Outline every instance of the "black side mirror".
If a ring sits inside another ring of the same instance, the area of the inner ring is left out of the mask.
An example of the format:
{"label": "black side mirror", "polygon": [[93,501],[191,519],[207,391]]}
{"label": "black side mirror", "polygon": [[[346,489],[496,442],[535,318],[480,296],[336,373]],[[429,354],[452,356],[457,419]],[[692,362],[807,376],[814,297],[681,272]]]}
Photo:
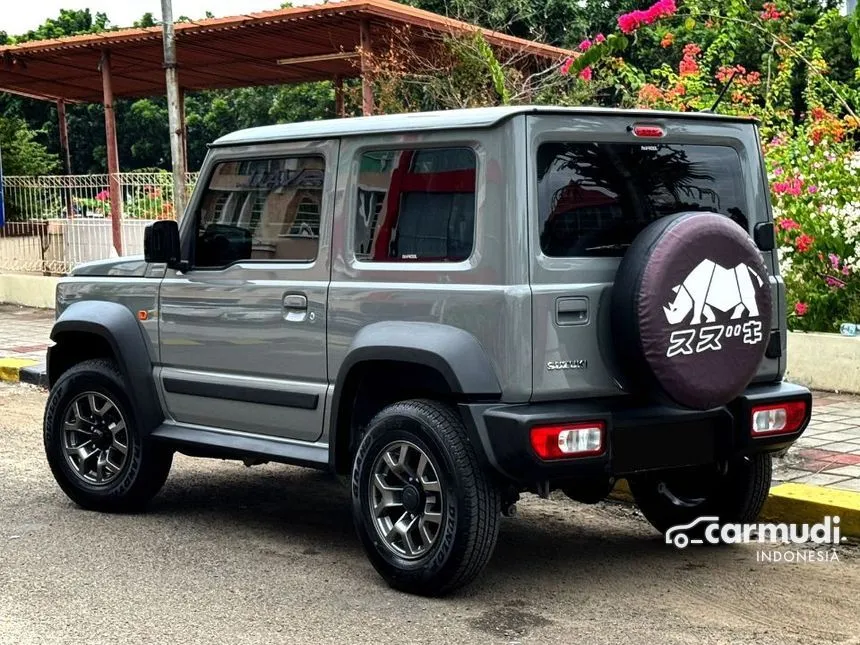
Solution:
{"label": "black side mirror", "polygon": [[170,220],[161,220],[155,222],[147,227],[144,233],[144,254],[146,263],[165,263],[172,268],[178,267],[181,260],[180,241],[178,225],[176,221]]}

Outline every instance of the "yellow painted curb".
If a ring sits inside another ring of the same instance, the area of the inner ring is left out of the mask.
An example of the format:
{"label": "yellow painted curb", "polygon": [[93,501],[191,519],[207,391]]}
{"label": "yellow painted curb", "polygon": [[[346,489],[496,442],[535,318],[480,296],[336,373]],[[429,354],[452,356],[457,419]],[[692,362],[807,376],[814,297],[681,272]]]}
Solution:
{"label": "yellow painted curb", "polygon": [[762,519],[774,521],[802,523],[812,523],[821,522],[824,516],[839,516],[842,535],[860,537],[860,493],[856,492],[801,484],[787,483],[773,487],[761,514]]}
{"label": "yellow painted curb", "polygon": [[627,482],[625,479],[619,479],[610,494],[610,498],[621,501],[633,503],[634,501]]}
{"label": "yellow painted curb", "polygon": [[0,358],[0,381],[15,382],[19,382],[20,378],[20,369],[28,367],[38,364],[38,361],[31,359],[11,358],[7,357],[5,358]]}
{"label": "yellow painted curb", "polygon": [[[824,516],[840,516],[840,529],[843,536],[860,537],[860,492],[856,492],[801,484],[786,483],[773,487],[759,518],[766,521],[793,523],[820,523]],[[632,503],[633,499],[626,480],[620,479],[610,494],[611,499]]]}

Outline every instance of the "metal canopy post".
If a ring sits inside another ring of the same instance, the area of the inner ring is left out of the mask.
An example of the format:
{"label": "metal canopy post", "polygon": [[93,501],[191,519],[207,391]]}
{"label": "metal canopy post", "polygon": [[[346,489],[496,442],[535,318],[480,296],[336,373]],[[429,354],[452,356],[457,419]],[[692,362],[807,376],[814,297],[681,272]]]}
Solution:
{"label": "metal canopy post", "polygon": [[[65,100],[59,99],[56,104],[58,116],[58,122],[59,138],[63,168],[64,175],[71,175],[71,161]],[[66,207],[66,217],[71,218],[74,214],[74,206],[71,188],[64,189],[64,195]]]}
{"label": "metal canopy post", "polygon": [[187,167],[184,116],[184,100],[179,85],[175,39],[171,0],[161,0],[164,53],[164,66],[166,78],[167,101],[174,193],[174,212],[178,220],[184,212],[187,196],[185,179]]}
{"label": "metal canopy post", "polygon": [[370,25],[368,20],[362,20],[360,24],[361,71],[362,95],[362,113],[366,116],[373,115],[374,107],[373,84],[369,78],[370,72],[370,57],[372,50],[372,46],[370,30]]}
{"label": "metal canopy post", "polygon": [[101,70],[103,86],[107,157],[109,178],[109,194],[112,225],[112,235],[113,245],[118,255],[122,255],[122,239],[121,230],[122,208],[122,198],[119,177],[119,164],[116,131],[116,123],[109,51],[104,49],[101,58]]}

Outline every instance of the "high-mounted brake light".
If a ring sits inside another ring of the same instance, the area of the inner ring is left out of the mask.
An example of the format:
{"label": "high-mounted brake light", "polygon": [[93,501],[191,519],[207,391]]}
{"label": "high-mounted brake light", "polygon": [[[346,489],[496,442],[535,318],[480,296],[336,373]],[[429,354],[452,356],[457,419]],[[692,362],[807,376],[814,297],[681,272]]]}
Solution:
{"label": "high-mounted brake light", "polygon": [[803,425],[807,415],[807,405],[805,401],[790,401],[782,403],[753,407],[751,417],[751,433],[754,437],[759,436],[781,434],[787,434],[795,432]]}
{"label": "high-mounted brake light", "polygon": [[632,125],[632,131],[634,136],[644,138],[660,138],[665,136],[665,131],[662,127],[653,125]]}
{"label": "high-mounted brake light", "polygon": [[533,449],[540,458],[546,460],[570,458],[599,455],[605,451],[604,434],[605,424],[601,421],[594,421],[574,424],[565,424],[545,426],[538,426],[531,429],[530,438]]}

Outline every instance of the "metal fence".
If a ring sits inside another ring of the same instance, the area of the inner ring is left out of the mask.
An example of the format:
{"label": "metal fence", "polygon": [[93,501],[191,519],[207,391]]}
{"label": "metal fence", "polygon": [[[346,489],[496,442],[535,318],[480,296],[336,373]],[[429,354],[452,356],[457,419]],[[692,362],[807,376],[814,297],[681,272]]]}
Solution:
{"label": "metal fence", "polygon": [[[2,179],[6,209],[6,223],[0,230],[0,271],[13,271],[64,274],[78,263],[116,256],[112,239],[109,174],[94,175],[44,176],[7,176]],[[155,219],[174,219],[172,174],[166,172],[154,173],[137,172],[118,174],[122,201],[120,217],[123,255],[142,254],[143,229]],[[197,173],[188,173],[186,180],[190,191],[197,179]]]}

